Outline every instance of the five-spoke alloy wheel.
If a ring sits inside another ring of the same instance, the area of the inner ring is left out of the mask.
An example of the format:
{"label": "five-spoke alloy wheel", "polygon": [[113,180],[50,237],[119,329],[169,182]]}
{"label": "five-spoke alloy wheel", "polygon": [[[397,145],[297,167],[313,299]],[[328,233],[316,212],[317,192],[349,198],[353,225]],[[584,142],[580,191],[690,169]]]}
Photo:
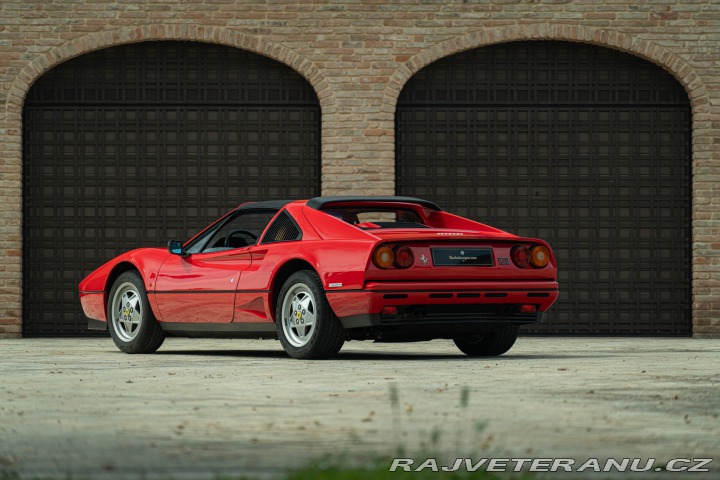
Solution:
{"label": "five-spoke alloy wheel", "polygon": [[119,286],[113,297],[111,309],[112,314],[111,318],[113,329],[120,339],[126,342],[132,341],[137,335],[141,323],[142,313],[142,309],[139,292],[132,282],[125,282]]}
{"label": "five-spoke alloy wheel", "polygon": [[330,308],[319,278],[314,271],[303,270],[292,274],[285,282],[278,296],[276,312],[276,320],[279,339],[284,349],[291,357],[303,359],[319,359],[331,357],[339,352],[345,340],[345,332],[342,326]]}
{"label": "five-spoke alloy wheel", "polygon": [[282,326],[285,337],[289,343],[295,347],[304,347],[311,340],[315,329],[316,317],[316,301],[308,286],[302,283],[297,283],[289,289],[284,298],[282,308]]}
{"label": "five-spoke alloy wheel", "polygon": [[165,335],[161,327],[156,320],[149,305],[145,288],[142,279],[136,271],[128,271],[121,274],[115,281],[108,296],[107,315],[111,337],[118,348],[125,353],[151,353],[157,350],[163,343]]}

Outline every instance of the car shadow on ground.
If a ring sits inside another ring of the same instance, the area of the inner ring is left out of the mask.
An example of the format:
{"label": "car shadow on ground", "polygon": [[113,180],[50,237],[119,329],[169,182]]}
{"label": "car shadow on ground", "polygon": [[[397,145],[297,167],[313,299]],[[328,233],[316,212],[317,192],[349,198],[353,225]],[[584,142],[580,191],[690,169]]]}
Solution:
{"label": "car shadow on ground", "polygon": [[[393,359],[416,360],[461,360],[469,358],[459,354],[443,354],[376,352],[351,352],[345,353],[341,352],[336,356],[331,358],[330,361],[357,360],[386,360]],[[256,358],[275,358],[292,360],[284,351],[256,350],[160,350],[154,354],[157,355],[198,356],[222,356]]]}
{"label": "car shadow on ground", "polygon": [[[509,353],[499,357],[484,357],[472,358],[459,353],[424,353],[402,352],[341,352],[336,356],[331,358],[330,361],[383,360],[418,360],[422,361],[439,360],[464,361],[494,361],[501,360],[506,361],[527,360],[588,358],[601,358],[614,357],[618,355],[590,353],[580,355],[574,354],[540,354],[534,355]],[[185,356],[230,357],[291,359],[285,352],[274,350],[159,350],[154,355]]]}

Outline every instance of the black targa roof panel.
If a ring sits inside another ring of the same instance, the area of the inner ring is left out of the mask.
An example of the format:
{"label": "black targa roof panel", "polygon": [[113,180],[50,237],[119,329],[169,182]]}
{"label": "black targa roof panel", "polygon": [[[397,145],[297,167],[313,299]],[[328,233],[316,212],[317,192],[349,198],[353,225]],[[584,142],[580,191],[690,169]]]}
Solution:
{"label": "black targa roof panel", "polygon": [[442,210],[436,203],[426,200],[412,197],[394,196],[329,196],[325,197],[314,197],[307,202],[307,206],[319,210],[330,204],[352,202],[378,202],[401,203],[410,203],[419,205],[432,210],[440,211]]}
{"label": "black targa roof panel", "polygon": [[237,210],[256,209],[273,209],[280,210],[286,205],[296,200],[269,200],[271,201],[266,201],[250,202],[243,204],[237,208]]}

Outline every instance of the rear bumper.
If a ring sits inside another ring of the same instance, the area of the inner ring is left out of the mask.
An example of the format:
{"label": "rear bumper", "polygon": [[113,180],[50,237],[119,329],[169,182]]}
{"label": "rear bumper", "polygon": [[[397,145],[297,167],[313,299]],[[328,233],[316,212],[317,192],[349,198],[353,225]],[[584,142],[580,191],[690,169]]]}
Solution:
{"label": "rear bumper", "polygon": [[474,326],[491,327],[506,324],[513,324],[518,325],[538,323],[542,321],[544,312],[529,313],[525,314],[513,310],[514,305],[499,305],[498,311],[479,309],[475,311],[459,311],[456,306],[447,306],[443,312],[432,311],[425,306],[418,306],[407,310],[401,311],[396,315],[370,314],[347,317],[341,317],[340,320],[344,328],[349,329],[372,327],[387,328],[411,328],[448,327],[456,328],[461,327],[467,328]]}
{"label": "rear bumper", "polygon": [[[545,281],[539,282],[515,281],[505,282],[445,282],[441,283],[411,282],[369,282],[364,290],[342,291],[327,291],[328,302],[346,329],[370,327],[397,327],[459,325],[470,327],[474,324],[480,325],[497,324],[527,324],[541,321],[543,312],[549,308],[558,297],[558,282]],[[520,305],[535,305],[537,313],[520,313]],[[384,307],[394,307],[398,314],[383,314]]]}

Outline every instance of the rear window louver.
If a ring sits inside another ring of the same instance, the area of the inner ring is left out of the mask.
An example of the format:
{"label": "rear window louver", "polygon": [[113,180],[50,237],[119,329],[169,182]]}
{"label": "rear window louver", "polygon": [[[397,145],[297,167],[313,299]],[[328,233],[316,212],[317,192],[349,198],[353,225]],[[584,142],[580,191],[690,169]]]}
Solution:
{"label": "rear window louver", "polygon": [[302,236],[300,229],[287,212],[281,212],[268,228],[268,229],[262,240],[263,244],[288,241],[300,240]]}

